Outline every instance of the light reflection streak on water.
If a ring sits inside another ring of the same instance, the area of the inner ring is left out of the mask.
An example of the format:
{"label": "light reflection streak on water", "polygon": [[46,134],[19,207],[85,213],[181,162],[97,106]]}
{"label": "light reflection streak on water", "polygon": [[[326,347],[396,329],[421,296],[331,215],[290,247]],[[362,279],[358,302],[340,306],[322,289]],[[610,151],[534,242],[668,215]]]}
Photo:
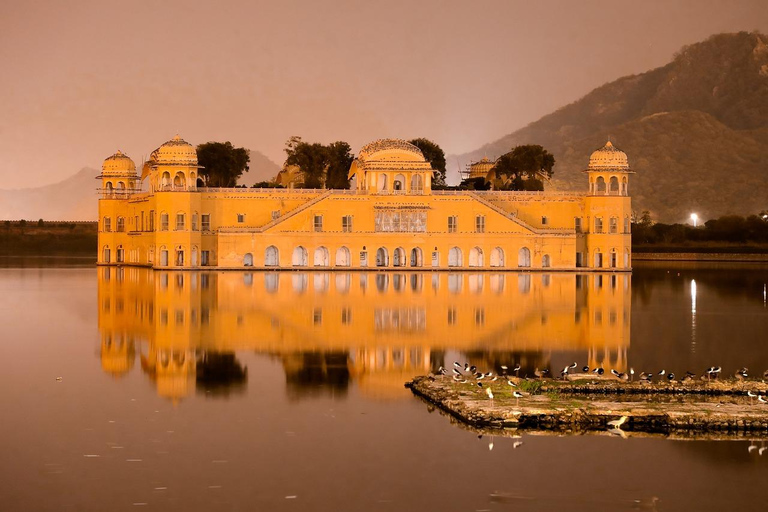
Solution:
{"label": "light reflection streak on water", "polygon": [[697,287],[695,279],[692,279],[690,284],[691,298],[691,352],[694,353],[696,352],[696,314],[697,292]]}

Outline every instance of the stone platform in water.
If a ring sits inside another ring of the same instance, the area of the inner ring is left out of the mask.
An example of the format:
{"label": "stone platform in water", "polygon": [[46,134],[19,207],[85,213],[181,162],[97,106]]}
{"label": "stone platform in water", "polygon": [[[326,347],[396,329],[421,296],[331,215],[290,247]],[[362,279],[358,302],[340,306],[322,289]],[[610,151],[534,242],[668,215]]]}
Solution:
{"label": "stone platform in water", "polygon": [[[700,434],[714,435],[755,435],[768,434],[768,406],[747,395],[748,391],[763,394],[768,393],[768,385],[759,381],[715,381],[711,382],[643,384],[604,379],[569,382],[546,380],[518,380],[518,388],[513,388],[502,378],[490,384],[494,397],[492,401],[486,394],[487,381],[481,389],[475,384],[459,384],[449,376],[427,376],[415,378],[406,385],[413,393],[446,412],[468,426],[483,431],[503,429],[520,429],[566,431],[593,431],[609,429],[608,422],[627,416],[620,433],[634,431],[665,434],[679,433],[683,437],[696,437]],[[517,400],[511,395],[515,389],[522,390],[525,396]]]}

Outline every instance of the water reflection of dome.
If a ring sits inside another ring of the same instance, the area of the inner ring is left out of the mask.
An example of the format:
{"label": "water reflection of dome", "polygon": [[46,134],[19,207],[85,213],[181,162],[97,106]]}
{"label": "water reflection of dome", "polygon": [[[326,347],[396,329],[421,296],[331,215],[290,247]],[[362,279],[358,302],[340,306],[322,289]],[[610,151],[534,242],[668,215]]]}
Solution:
{"label": "water reflection of dome", "polygon": [[135,359],[135,348],[133,342],[127,342],[123,340],[113,341],[110,337],[106,337],[101,344],[100,357],[102,369],[114,377],[121,377],[127,374],[133,366]]}
{"label": "water reflection of dome", "polygon": [[627,155],[608,141],[603,147],[593,152],[590,157],[589,164],[589,170],[624,169],[628,171],[629,167]]}

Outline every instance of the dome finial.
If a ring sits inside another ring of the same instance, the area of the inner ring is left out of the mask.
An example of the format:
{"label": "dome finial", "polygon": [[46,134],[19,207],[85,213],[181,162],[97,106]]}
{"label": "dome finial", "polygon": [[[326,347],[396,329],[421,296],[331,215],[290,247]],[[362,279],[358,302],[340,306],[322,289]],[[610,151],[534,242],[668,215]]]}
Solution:
{"label": "dome finial", "polygon": [[177,141],[181,140],[181,138],[179,134],[177,133],[173,138],[172,140]]}
{"label": "dome finial", "polygon": [[605,147],[611,148],[609,147],[613,147],[613,145],[610,140],[610,139],[606,142]]}

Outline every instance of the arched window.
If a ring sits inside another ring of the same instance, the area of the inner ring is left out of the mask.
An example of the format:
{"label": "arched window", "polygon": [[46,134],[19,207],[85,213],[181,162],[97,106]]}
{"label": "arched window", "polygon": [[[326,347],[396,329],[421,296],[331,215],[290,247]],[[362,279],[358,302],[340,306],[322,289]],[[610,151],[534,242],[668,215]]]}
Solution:
{"label": "arched window", "polygon": [[393,266],[398,267],[405,266],[407,265],[405,253],[404,249],[401,247],[399,247],[394,250],[393,257]]}
{"label": "arched window", "polygon": [[124,261],[124,250],[122,245],[118,245],[117,247],[116,256],[116,262],[119,263],[123,263]]}
{"label": "arched window", "polygon": [[336,266],[343,267],[350,267],[350,252],[348,248],[343,246],[338,248],[336,253],[335,262]]}
{"label": "arched window", "polygon": [[104,246],[103,249],[102,257],[102,261],[105,263],[110,263],[111,259],[111,252],[109,246]]}
{"label": "arched window", "polygon": [[120,232],[124,232],[125,230],[125,218],[123,217],[118,217],[117,220],[117,231]]}
{"label": "arched window", "polygon": [[321,247],[316,248],[314,252],[313,265],[317,267],[325,267],[329,266],[329,252],[327,248],[323,246],[319,246]]}
{"label": "arched window", "polygon": [[482,249],[478,247],[474,247],[470,250],[469,257],[469,267],[484,267],[484,257]]}
{"label": "arched window", "polygon": [[630,268],[630,253],[629,249],[625,249],[624,256],[624,268],[626,269]]}
{"label": "arched window", "polygon": [[243,265],[246,267],[252,267],[253,265],[253,257],[252,253],[245,253],[243,261]]}
{"label": "arched window", "polygon": [[423,267],[423,254],[421,248],[412,248],[410,259],[410,267]]}
{"label": "arched window", "polygon": [[505,265],[504,251],[500,247],[496,247],[491,254],[490,263],[491,267],[504,267]]}
{"label": "arched window", "polygon": [[411,184],[410,189],[412,193],[422,193],[424,186],[422,175],[416,174],[411,177]]}
{"label": "arched window", "polygon": [[542,256],[542,266],[543,268],[547,268],[551,267],[551,260],[550,255],[546,254]]}
{"label": "arched window", "polygon": [[396,191],[400,191],[405,190],[405,178],[403,174],[397,174],[394,179],[393,184],[393,190]]}
{"label": "arched window", "polygon": [[387,191],[388,189],[388,178],[386,174],[382,173],[378,175],[377,188],[378,191]]}
{"label": "arched window", "polygon": [[610,254],[610,259],[609,264],[610,268],[617,268],[618,266],[618,254],[615,248],[612,248]]}
{"label": "arched window", "polygon": [[193,246],[191,250],[191,266],[196,267],[198,264],[198,250],[197,246]]}
{"label": "arched window", "polygon": [[279,266],[279,252],[277,248],[272,245],[267,248],[265,252],[265,266]]}
{"label": "arched window", "polygon": [[292,265],[302,267],[307,266],[308,260],[308,255],[306,250],[303,246],[299,246],[294,249],[292,256]]}
{"label": "arched window", "polygon": [[618,195],[619,193],[619,182],[617,177],[613,175],[610,179],[609,184],[609,189],[611,194],[615,194]]}
{"label": "arched window", "polygon": [[161,184],[163,188],[170,186],[171,182],[171,178],[170,173],[166,171],[166,172],[163,173],[161,180]]}
{"label": "arched window", "polygon": [[606,183],[603,177],[599,176],[596,181],[595,193],[599,194],[605,194],[606,190]]}
{"label": "arched window", "polygon": [[105,192],[107,196],[111,196],[113,193],[113,186],[111,182],[107,182],[105,187],[106,191]]}
{"label": "arched window", "polygon": [[381,246],[376,253],[376,267],[389,267],[389,257],[387,249]]}
{"label": "arched window", "polygon": [[627,179],[628,178],[624,177],[622,179],[622,195],[627,195]]}
{"label": "arched window", "polygon": [[178,172],[174,178],[174,188],[185,188],[186,184],[186,180],[183,172]]}
{"label": "arched window", "polygon": [[454,247],[449,250],[448,259],[448,267],[461,267],[463,264],[462,252],[460,248]]}
{"label": "arched window", "polygon": [[531,257],[530,250],[526,247],[524,247],[519,250],[518,255],[518,267],[531,267]]}
{"label": "arched window", "polygon": [[111,218],[109,217],[104,217],[103,219],[102,230],[105,232],[111,232]]}

